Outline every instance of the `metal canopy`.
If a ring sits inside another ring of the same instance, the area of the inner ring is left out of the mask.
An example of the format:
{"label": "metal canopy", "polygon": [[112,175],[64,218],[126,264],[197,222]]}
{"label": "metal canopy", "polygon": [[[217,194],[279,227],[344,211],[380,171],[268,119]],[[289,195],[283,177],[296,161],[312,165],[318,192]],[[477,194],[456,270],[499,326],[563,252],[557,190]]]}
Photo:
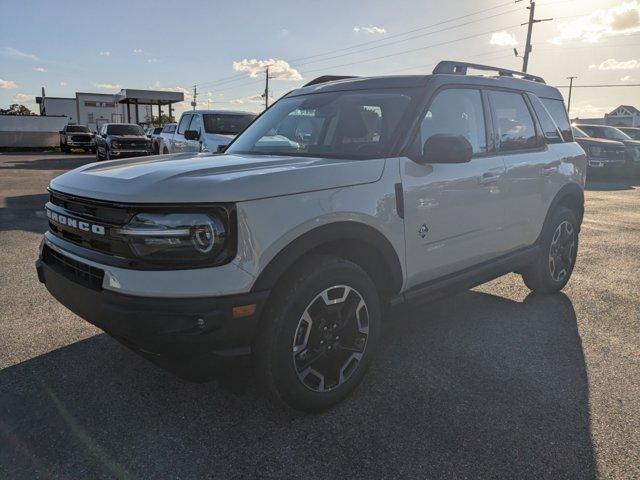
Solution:
{"label": "metal canopy", "polygon": [[184,94],[181,92],[177,92],[150,90],[122,89],[116,96],[117,102],[124,104],[154,105],[168,105],[184,101]]}

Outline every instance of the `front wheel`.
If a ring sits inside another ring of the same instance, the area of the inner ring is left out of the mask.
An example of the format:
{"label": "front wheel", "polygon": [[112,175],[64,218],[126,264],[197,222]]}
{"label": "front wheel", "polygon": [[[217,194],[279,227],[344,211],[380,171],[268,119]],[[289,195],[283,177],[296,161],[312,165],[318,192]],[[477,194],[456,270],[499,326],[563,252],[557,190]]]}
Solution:
{"label": "front wheel", "polygon": [[522,273],[523,280],[526,286],[535,292],[544,293],[554,293],[559,291],[568,283],[574,267],[577,255],[578,243],[578,224],[574,213],[566,207],[558,207],[552,214],[550,221],[545,226],[540,241],[540,252],[537,259]]}
{"label": "front wheel", "polygon": [[346,398],[360,383],[373,357],[379,335],[381,311],[377,290],[369,276],[357,265],[347,260],[329,256],[314,256],[296,266],[294,272],[276,288],[262,322],[254,348],[254,363],[258,379],[267,396],[277,404],[298,410],[310,412],[322,411]]}

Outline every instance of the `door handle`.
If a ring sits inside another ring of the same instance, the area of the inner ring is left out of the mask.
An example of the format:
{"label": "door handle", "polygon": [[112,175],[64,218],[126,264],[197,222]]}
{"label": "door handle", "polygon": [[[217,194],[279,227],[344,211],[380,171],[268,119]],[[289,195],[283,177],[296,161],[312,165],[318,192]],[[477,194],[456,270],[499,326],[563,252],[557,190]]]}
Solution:
{"label": "door handle", "polygon": [[553,166],[546,166],[542,167],[542,175],[545,176],[549,176],[555,173],[558,173],[559,169],[560,168],[557,165]]}
{"label": "door handle", "polygon": [[497,183],[499,179],[501,176],[501,174],[489,171],[484,173],[480,176],[478,178],[478,183],[481,185],[487,185]]}

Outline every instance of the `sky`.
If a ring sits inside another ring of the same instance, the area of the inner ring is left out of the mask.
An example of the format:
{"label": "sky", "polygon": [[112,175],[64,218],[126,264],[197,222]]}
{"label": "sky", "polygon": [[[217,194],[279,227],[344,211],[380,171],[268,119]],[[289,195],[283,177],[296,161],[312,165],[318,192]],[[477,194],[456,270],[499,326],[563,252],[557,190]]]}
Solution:
{"label": "sky", "polygon": [[[440,59],[468,61],[521,70],[523,59],[514,57],[513,48],[524,51],[528,0],[333,0],[209,1],[121,0],[100,1],[0,0],[0,109],[19,102],[36,111],[35,99],[44,85],[48,96],[74,97],[75,92],[117,92],[122,88],[159,89],[185,92],[187,100],[175,110],[188,110],[194,83],[198,90],[197,107],[257,111],[263,109],[264,65],[270,65],[272,99],[323,74],[347,75],[428,74]],[[572,96],[571,116],[599,117],[623,103],[640,107],[640,87],[583,88],[579,85],[640,83],[640,0],[538,0],[535,18],[554,18],[534,25],[533,45],[528,72],[543,76],[549,85],[568,86],[567,76],[577,76]]]}

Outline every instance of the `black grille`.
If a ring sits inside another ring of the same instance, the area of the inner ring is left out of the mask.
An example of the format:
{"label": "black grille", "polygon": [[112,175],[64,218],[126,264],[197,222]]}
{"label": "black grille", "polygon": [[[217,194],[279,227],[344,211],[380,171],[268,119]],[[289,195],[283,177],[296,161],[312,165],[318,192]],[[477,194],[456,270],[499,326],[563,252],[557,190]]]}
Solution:
{"label": "black grille", "polygon": [[615,148],[605,147],[603,150],[604,156],[611,159],[616,160],[622,160],[624,159],[625,149],[621,148]]}
{"label": "black grille", "polygon": [[91,136],[87,135],[72,135],[71,137],[71,141],[76,142],[90,142],[91,138]]}
{"label": "black grille", "polygon": [[54,270],[65,277],[74,282],[96,291],[102,290],[102,286],[104,275],[104,271],[94,267],[75,260],[59,253],[45,245],[42,252],[42,258],[45,263]]}

